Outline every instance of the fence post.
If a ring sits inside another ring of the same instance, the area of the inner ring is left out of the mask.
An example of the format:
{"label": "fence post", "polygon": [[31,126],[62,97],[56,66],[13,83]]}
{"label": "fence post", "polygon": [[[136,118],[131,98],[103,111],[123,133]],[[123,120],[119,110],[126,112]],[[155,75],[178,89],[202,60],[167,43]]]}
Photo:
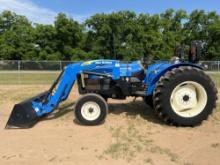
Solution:
{"label": "fence post", "polygon": [[60,70],[62,70],[62,61],[60,61]]}
{"label": "fence post", "polygon": [[18,64],[18,84],[21,84],[21,77],[20,73],[21,67],[21,61],[19,59]]}
{"label": "fence post", "polygon": [[20,71],[21,67],[21,61],[18,61],[18,71]]}
{"label": "fence post", "polygon": [[218,61],[218,73],[220,70],[220,61]]}

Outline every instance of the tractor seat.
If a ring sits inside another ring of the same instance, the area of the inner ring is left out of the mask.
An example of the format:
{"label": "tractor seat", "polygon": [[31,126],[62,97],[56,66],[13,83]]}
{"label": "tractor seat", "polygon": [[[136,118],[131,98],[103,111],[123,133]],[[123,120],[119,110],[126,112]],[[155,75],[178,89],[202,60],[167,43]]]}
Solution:
{"label": "tractor seat", "polygon": [[131,63],[130,62],[129,66],[131,69],[131,81],[134,82],[141,82],[145,79],[146,75],[146,74],[145,70],[140,61],[135,61]]}
{"label": "tractor seat", "polygon": [[120,68],[120,76],[123,77],[130,77],[131,81],[134,82],[141,82],[145,79],[146,75],[145,69],[141,63],[140,61],[133,61],[135,62],[127,63],[121,63]]}
{"label": "tractor seat", "polygon": [[143,81],[146,75],[145,70],[143,69],[141,70],[136,72],[132,74],[132,77],[139,79],[137,80]]}

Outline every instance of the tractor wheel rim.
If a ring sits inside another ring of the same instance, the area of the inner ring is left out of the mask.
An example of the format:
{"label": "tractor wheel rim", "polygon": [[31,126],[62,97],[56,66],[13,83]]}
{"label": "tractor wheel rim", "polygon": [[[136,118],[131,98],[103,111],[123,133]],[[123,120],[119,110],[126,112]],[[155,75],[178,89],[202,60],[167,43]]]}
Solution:
{"label": "tractor wheel rim", "polygon": [[196,116],[201,113],[204,109],[207,103],[207,95],[206,91],[203,86],[196,82],[192,81],[186,81],[176,86],[172,92],[170,99],[170,103],[173,110],[176,114],[182,117],[186,117],[188,118]]}
{"label": "tractor wheel rim", "polygon": [[100,106],[95,102],[91,101],[84,103],[81,109],[81,113],[84,119],[85,118],[87,120],[91,121],[95,120],[100,116],[101,112]]}

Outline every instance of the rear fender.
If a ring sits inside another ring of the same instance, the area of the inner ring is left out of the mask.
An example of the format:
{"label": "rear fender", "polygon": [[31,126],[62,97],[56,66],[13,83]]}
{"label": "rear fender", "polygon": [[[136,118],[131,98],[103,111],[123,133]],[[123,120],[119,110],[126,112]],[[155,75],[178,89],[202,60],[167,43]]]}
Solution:
{"label": "rear fender", "polygon": [[149,67],[147,71],[147,75],[145,79],[145,83],[146,83],[148,87],[147,91],[147,95],[153,95],[153,93],[155,89],[156,85],[160,78],[162,76],[168,71],[172,70],[172,69],[184,66],[189,66],[197,68],[203,70],[203,69],[200,65],[196,64],[188,63],[180,63],[176,64],[166,63],[160,63],[158,64],[154,64]]}

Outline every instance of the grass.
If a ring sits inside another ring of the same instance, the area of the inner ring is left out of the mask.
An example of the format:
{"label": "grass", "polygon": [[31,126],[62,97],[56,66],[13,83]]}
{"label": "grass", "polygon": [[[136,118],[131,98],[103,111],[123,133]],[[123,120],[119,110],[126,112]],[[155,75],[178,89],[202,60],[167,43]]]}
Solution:
{"label": "grass", "polygon": [[[13,85],[22,84],[20,85],[29,84],[52,84],[53,81],[58,77],[59,73],[59,71],[23,71],[19,72],[15,71],[0,71],[0,84],[7,85],[11,84]],[[217,86],[220,87],[220,72],[208,72],[208,73],[211,77]]]}
{"label": "grass", "polygon": [[[123,159],[127,161],[128,162],[132,161],[136,161],[135,157],[136,158],[138,159],[138,157],[144,154],[145,155],[155,154],[164,155],[168,157],[172,162],[178,162],[178,155],[170,151],[169,149],[161,147],[155,144],[153,140],[148,137],[150,136],[146,134],[139,130],[137,126],[135,125],[133,120],[137,120],[135,119],[129,118],[127,126],[120,126],[115,128],[111,127],[109,129],[111,133],[113,139],[113,143],[109,145],[99,158],[105,158],[109,156],[114,159]],[[154,164],[154,163],[150,157],[146,157],[148,158],[142,159],[143,163]]]}
{"label": "grass", "polygon": [[217,148],[220,146],[220,144],[218,143],[214,143],[210,145],[212,146],[210,147]]}
{"label": "grass", "polygon": [[151,158],[148,158],[143,161],[148,164],[152,164],[153,165],[154,164]]}
{"label": "grass", "polygon": [[3,85],[0,88],[0,97],[1,95],[0,103],[3,103],[9,101],[15,102],[19,102],[21,101],[32,97],[35,96],[35,95],[47,90],[49,88],[48,85],[29,85],[21,86],[23,85],[18,86],[12,85],[14,86],[8,85],[9,86]]}
{"label": "grass", "polygon": [[41,71],[40,72],[36,71],[25,71],[19,72],[9,71],[1,71],[0,74],[0,84],[7,85],[11,84],[12,85],[19,84],[23,85],[28,84],[51,84],[58,76],[59,72],[55,72]]}
{"label": "grass", "polygon": [[215,83],[218,88],[220,88],[220,72],[207,72],[209,76],[210,74],[210,76]]}

